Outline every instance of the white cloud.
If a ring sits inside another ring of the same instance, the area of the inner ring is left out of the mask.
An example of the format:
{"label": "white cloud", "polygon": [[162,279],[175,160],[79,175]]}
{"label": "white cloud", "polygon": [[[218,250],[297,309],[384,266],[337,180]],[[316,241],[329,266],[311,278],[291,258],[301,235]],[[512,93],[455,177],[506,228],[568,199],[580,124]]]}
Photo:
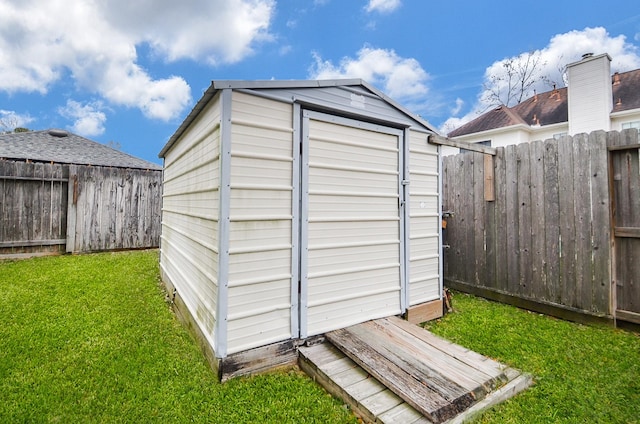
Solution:
{"label": "white cloud", "polygon": [[357,54],[357,58],[344,57],[337,66],[331,62],[323,60],[316,52],[314,56],[315,62],[310,71],[310,79],[360,78],[378,87],[391,97],[399,101],[414,101],[419,98],[424,98],[429,90],[427,84],[429,76],[416,59],[399,57],[393,50],[377,49],[369,47],[363,47]]}
{"label": "white cloud", "polygon": [[58,109],[58,112],[65,118],[74,120],[74,124],[71,128],[73,132],[83,136],[95,136],[103,134],[105,131],[106,114],[102,111],[103,107],[102,103],[98,102],[87,103],[83,105],[79,102],[72,100],[68,100],[65,106]]}
{"label": "white cloud", "polygon": [[241,60],[252,53],[255,43],[271,39],[268,31],[275,4],[275,0],[191,0],[184,2],[169,0],[113,0],[108,2],[49,0],[33,0],[20,2],[0,1],[0,90],[10,93],[20,91],[45,93],[64,73],[70,73],[80,89],[99,94],[111,102],[141,109],[146,116],[164,120],[174,118],[187,106],[191,99],[190,88],[184,79],[174,76],[159,78],[152,76],[137,63],[136,47],[143,44],[150,45],[158,58],[170,61],[185,59],[205,61],[210,64],[233,63]]}
{"label": "white cloud", "polygon": [[35,119],[28,114],[20,114],[14,111],[0,109],[0,129],[4,131],[11,131],[16,128],[21,127],[27,127],[27,125],[35,120]]}
{"label": "white cloud", "polygon": [[451,109],[451,114],[454,116],[458,114],[462,109],[465,103],[463,99],[459,98],[457,98],[455,102],[455,106]]}
{"label": "white cloud", "polygon": [[401,0],[370,0],[365,8],[366,12],[373,12],[375,11],[381,13],[389,13],[397,9],[401,4]]}
{"label": "white cloud", "polygon": [[[586,53],[592,53],[597,54],[608,53],[612,59],[611,66],[612,72],[622,72],[640,68],[640,53],[637,47],[627,41],[625,35],[611,36],[603,27],[581,29],[553,36],[550,40],[548,45],[541,49],[533,52],[540,57],[540,74],[547,77],[549,82],[540,81],[531,87],[531,93],[534,89],[539,93],[552,89],[550,82],[556,83],[558,87],[564,86],[564,77],[561,71],[568,64],[580,60],[582,55]],[[441,126],[440,130],[446,133],[475,118],[490,106],[486,101],[486,92],[481,91],[475,104],[467,114],[461,117],[451,117]],[[501,75],[504,71],[504,63],[510,59],[519,60],[525,60],[529,52],[525,52],[515,57],[503,59],[495,62],[485,70],[484,81],[485,85],[490,85],[492,76]]]}

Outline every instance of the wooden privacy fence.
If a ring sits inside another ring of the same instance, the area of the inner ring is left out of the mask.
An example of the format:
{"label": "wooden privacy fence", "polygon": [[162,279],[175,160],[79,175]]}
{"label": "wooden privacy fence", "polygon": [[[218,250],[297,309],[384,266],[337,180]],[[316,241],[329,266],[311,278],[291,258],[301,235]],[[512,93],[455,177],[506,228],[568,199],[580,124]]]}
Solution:
{"label": "wooden privacy fence", "polygon": [[[640,175],[638,169],[638,131],[634,129],[621,132],[598,132],[497,148],[495,156],[469,152],[443,158],[443,209],[455,212],[448,224],[444,241],[451,247],[445,250],[445,282],[448,286],[543,312],[579,320],[586,316],[608,318],[617,314],[631,320],[640,312],[640,269],[636,264],[640,254],[640,206]],[[625,222],[618,227],[614,222]]]}
{"label": "wooden privacy fence", "polygon": [[0,255],[51,252],[83,252],[157,247],[159,244],[162,188],[161,171],[77,165],[38,163],[0,160]]}

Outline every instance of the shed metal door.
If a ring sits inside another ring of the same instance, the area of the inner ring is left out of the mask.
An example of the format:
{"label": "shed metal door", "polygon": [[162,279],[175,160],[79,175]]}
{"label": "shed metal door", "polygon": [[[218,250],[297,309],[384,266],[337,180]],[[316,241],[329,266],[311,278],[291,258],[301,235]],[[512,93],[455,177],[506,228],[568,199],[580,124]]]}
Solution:
{"label": "shed metal door", "polygon": [[402,155],[403,131],[396,129],[311,111],[304,111],[302,131],[301,261],[300,318],[301,336],[305,337],[373,319],[402,313],[404,294],[404,246],[402,229],[404,200],[401,172],[403,159]]}
{"label": "shed metal door", "polygon": [[620,318],[640,324],[640,262],[637,258],[640,258],[640,149],[636,148],[622,150],[611,152],[611,160],[613,180],[613,210],[615,245],[616,315]]}

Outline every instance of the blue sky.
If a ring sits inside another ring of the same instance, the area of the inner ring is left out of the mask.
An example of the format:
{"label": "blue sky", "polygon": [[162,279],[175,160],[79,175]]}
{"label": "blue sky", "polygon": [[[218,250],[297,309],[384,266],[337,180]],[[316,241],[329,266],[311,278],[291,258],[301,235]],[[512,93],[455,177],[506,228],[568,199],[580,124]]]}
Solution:
{"label": "blue sky", "polygon": [[[5,130],[17,125],[33,129],[63,128],[96,141],[118,146],[122,151],[159,164],[158,153],[213,79],[305,79],[351,77],[363,78],[444,132],[474,117],[488,106],[483,99],[483,89],[490,81],[488,75],[500,75],[505,59],[521,60],[532,51],[540,60],[539,71],[562,87],[561,68],[587,52],[611,54],[613,72],[640,68],[640,7],[637,0],[528,1],[334,0],[113,0],[97,2],[86,0],[0,0],[0,124]],[[539,92],[551,89],[549,83],[538,83],[533,87]]]}

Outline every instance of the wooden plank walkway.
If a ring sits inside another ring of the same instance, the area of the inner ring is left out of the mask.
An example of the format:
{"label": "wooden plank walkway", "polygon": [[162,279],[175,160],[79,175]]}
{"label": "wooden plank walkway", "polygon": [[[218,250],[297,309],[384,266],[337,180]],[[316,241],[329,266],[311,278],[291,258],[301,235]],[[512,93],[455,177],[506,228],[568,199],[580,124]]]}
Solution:
{"label": "wooden plank walkway", "polygon": [[532,379],[493,360],[442,339],[415,325],[396,317],[389,317],[352,326],[325,334],[326,339],[331,342],[299,348],[300,366],[332,394],[343,399],[356,413],[368,422],[397,423],[439,423],[464,416],[466,411],[477,412],[479,401],[486,398],[482,405],[488,407],[526,388]]}

